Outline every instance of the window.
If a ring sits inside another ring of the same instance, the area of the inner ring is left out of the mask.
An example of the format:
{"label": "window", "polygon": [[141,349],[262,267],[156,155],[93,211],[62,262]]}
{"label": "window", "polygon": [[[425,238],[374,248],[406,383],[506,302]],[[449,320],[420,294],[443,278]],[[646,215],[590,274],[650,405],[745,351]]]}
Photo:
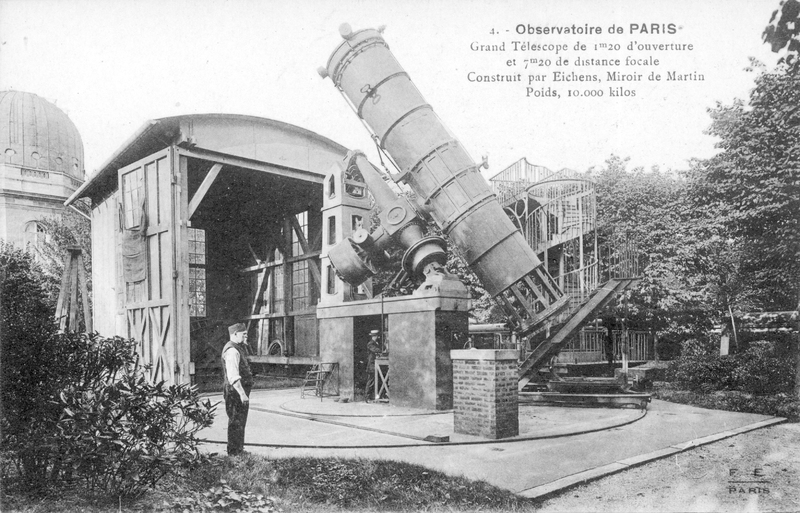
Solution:
{"label": "window", "polygon": [[335,271],[332,265],[328,264],[326,271],[326,288],[327,294],[332,295],[336,293],[336,280]]}
{"label": "window", "polygon": [[336,196],[336,178],[335,176],[331,176],[328,181],[328,190],[329,188],[328,197],[331,198],[335,198]]}
{"label": "window", "polygon": [[124,214],[124,229],[130,229],[140,226],[142,212],[144,188],[144,179],[143,168],[139,167],[123,175],[122,182],[122,186]]}
{"label": "window", "polygon": [[363,217],[359,215],[352,215],[351,218],[351,227],[353,233],[359,229],[363,228]]}
{"label": "window", "polygon": [[190,317],[206,317],[206,278],[205,269],[201,267],[189,267],[190,296],[189,301]]}
{"label": "window", "polygon": [[[298,222],[301,231],[307,242],[308,238],[308,212],[304,211],[295,216]],[[300,240],[296,231],[292,229],[292,251],[291,256],[303,255],[302,247]]]}
{"label": "window", "polygon": [[[289,297],[284,298],[285,303],[289,310],[304,310],[314,305],[315,301],[314,296],[318,295],[317,287],[312,287],[311,278],[311,271],[309,266],[314,264],[308,260],[299,260],[287,266],[286,272],[291,274],[285,277],[290,280]],[[297,224],[304,238],[308,241],[309,231],[308,221],[309,219],[309,212],[305,211],[296,215]],[[292,230],[292,251],[291,256],[298,257],[304,254],[298,233],[298,230]]]}
{"label": "window", "polygon": [[283,266],[277,266],[274,268],[273,285],[271,311],[271,313],[284,313],[284,295],[283,272]]}
{"label": "window", "polygon": [[25,224],[24,235],[24,244],[31,249],[42,246],[41,245],[48,239],[46,231],[43,225],[36,221],[32,221]]}
{"label": "window", "polygon": [[336,217],[335,215],[328,218],[328,239],[327,241],[328,245],[335,245],[337,240],[336,227]]}
{"label": "window", "polygon": [[189,301],[190,316],[195,317],[204,317],[207,315],[206,308],[206,247],[205,230],[199,229],[189,228],[188,232],[189,242],[189,284],[190,288]]}
{"label": "window", "polygon": [[302,310],[310,307],[310,281],[309,262],[306,260],[292,263],[292,310]]}
{"label": "window", "polygon": [[205,230],[189,228],[189,265],[206,265],[206,253]]}
{"label": "window", "polygon": [[345,182],[345,192],[350,196],[356,198],[361,198],[365,197],[366,191],[363,177],[355,164],[346,169],[344,184]]}

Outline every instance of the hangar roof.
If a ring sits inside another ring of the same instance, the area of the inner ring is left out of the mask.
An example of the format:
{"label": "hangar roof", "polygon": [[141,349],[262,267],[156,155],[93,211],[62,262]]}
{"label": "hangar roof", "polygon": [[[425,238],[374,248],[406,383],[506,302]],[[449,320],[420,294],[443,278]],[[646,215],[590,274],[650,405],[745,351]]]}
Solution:
{"label": "hangar roof", "polygon": [[323,176],[335,160],[341,159],[349,151],[344,146],[311,131],[284,122],[252,116],[228,114],[196,114],[162,118],[148,121],[105,161],[95,173],[66,201],[67,205],[82,197],[102,195],[117,188],[117,170],[173,144],[194,150],[201,150],[301,171],[317,177]]}

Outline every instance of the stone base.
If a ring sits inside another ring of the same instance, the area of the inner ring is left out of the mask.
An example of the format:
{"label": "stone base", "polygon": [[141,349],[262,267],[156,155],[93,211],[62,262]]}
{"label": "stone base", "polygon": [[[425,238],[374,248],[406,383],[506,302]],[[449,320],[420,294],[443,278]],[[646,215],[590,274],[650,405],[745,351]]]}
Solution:
{"label": "stone base", "polygon": [[321,362],[339,362],[341,395],[352,399],[355,394],[354,386],[355,378],[354,344],[367,344],[367,333],[354,333],[354,320],[357,316],[387,316],[389,373],[388,384],[390,405],[433,410],[448,410],[453,407],[452,376],[450,350],[455,347],[462,347],[467,338],[469,300],[461,289],[452,291],[449,296],[433,294],[422,297],[408,296],[352,302],[329,306],[318,305]]}
{"label": "stone base", "polygon": [[[637,383],[650,383],[653,381],[658,381],[663,380],[666,373],[666,364],[654,365],[647,364],[641,366],[633,367],[629,367],[627,375],[627,381]],[[621,379],[622,369],[618,368],[614,372],[615,378]]]}

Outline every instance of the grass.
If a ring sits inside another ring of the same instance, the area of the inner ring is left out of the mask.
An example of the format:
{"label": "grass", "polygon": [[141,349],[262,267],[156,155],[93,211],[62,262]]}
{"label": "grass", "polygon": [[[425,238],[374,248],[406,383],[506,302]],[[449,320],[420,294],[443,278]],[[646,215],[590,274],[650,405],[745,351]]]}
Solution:
{"label": "grass", "polygon": [[121,511],[237,511],[302,511],[306,512],[355,511],[535,511],[536,503],[487,484],[450,476],[416,465],[400,462],[359,459],[307,458],[268,459],[262,456],[246,453],[239,457],[212,455],[204,465],[182,476],[172,476],[160,483],[157,488],[135,502],[122,502],[113,498],[85,498],[76,490],[52,491],[44,498],[27,497],[8,488],[3,492],[2,510],[35,513],[63,511],[84,511],[88,513],[108,513]]}

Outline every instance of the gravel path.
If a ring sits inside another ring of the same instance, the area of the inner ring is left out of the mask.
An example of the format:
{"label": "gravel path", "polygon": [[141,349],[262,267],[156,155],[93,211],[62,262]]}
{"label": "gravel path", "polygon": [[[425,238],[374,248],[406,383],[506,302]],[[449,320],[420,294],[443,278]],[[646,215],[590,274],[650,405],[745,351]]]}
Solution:
{"label": "gravel path", "polygon": [[735,436],[610,476],[566,491],[542,503],[542,512],[628,511],[643,512],[800,512],[800,423],[785,423]]}

